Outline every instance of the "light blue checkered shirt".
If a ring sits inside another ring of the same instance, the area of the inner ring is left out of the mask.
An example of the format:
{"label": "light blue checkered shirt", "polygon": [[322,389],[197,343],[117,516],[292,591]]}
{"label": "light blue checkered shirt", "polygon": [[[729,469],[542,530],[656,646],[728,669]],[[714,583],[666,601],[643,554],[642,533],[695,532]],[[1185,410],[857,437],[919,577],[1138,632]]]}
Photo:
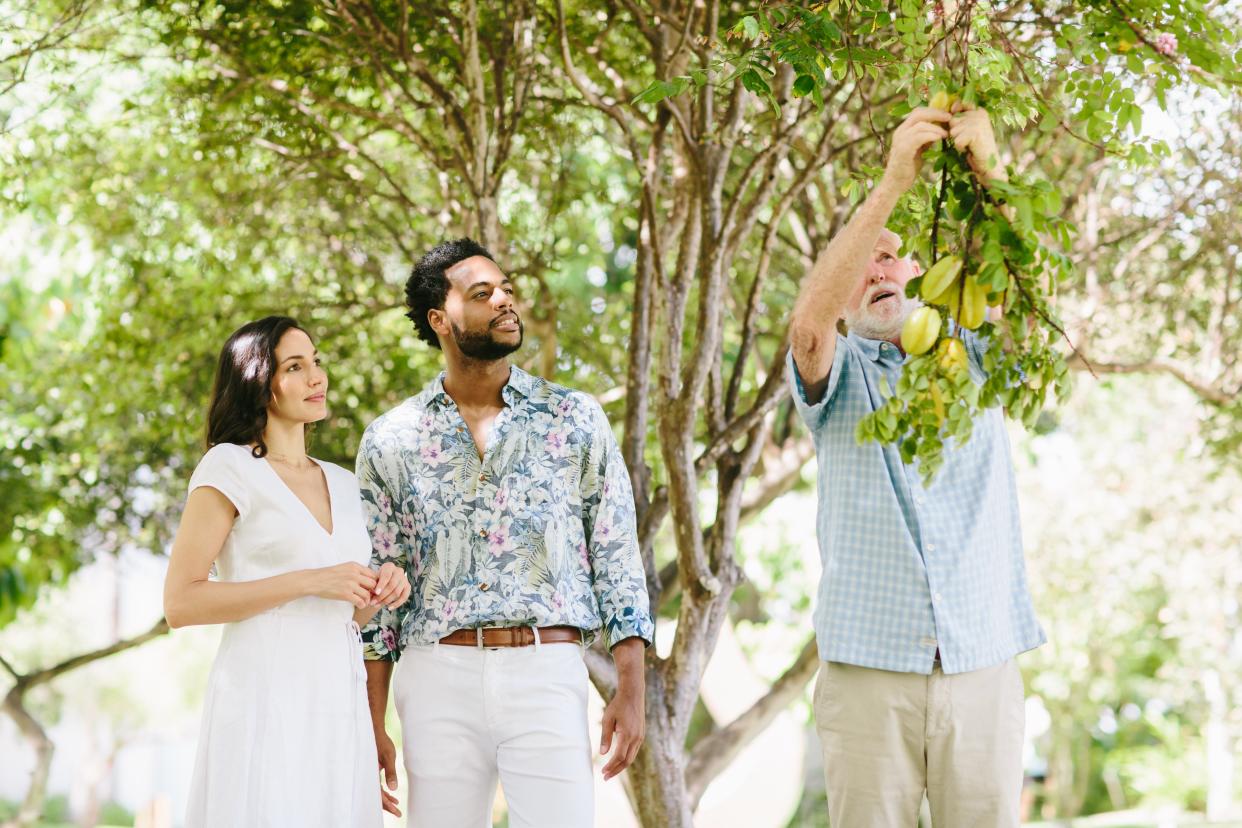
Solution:
{"label": "light blue checkered shirt", "polygon": [[[993,666],[1046,641],[1033,610],[1025,576],[1016,491],[1003,417],[999,409],[987,410],[975,424],[972,437],[963,447],[948,449],[944,465],[929,488],[924,488],[915,466],[903,464],[896,446],[870,442],[859,446],[854,434],[859,419],[883,404],[881,374],[895,386],[905,358],[895,345],[852,335],[839,337],[827,388],[819,403],[809,406],[790,353],[789,364],[794,402],[814,438],[818,462],[818,537],[823,567],[814,618],[819,654],[823,660],[901,672],[931,673],[937,647],[945,673],[959,673]],[[982,348],[969,333],[965,338],[973,375],[982,379]]]}

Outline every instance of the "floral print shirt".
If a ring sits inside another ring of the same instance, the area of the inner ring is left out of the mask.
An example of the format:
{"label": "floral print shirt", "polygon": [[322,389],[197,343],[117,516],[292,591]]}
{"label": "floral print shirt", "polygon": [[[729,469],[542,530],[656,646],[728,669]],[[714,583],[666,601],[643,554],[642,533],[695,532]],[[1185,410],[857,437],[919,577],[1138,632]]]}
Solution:
{"label": "floral print shirt", "polygon": [[408,602],[393,612],[384,608],[363,628],[364,656],[370,660],[396,660],[407,644],[431,644],[454,630],[484,626],[569,625],[586,630],[591,638],[602,629],[608,647],[633,635],[651,643],[654,631],[637,540],[633,497],[628,474],[604,412],[591,396],[554,384],[513,367],[502,396],[506,406],[495,420],[481,461],[469,429],[443,386],[443,372],[416,396],[376,419],[366,430],[357,456],[357,472],[376,565],[391,561],[404,568],[414,589]]}

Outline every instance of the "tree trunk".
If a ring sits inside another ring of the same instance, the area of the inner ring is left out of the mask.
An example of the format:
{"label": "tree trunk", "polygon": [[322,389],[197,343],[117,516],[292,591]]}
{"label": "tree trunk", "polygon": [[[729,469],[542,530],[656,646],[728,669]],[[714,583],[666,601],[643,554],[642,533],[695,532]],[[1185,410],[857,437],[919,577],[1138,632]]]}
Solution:
{"label": "tree trunk", "polygon": [[663,678],[659,670],[651,670],[648,675],[647,738],[634,763],[627,772],[630,799],[639,823],[646,828],[665,826],[669,828],[693,828],[693,817],[685,785],[686,751],[677,736],[679,729],[671,726],[667,709],[658,701],[664,698]]}
{"label": "tree trunk", "polygon": [[50,682],[62,675],[86,665],[141,645],[168,632],[169,626],[164,618],[160,618],[149,630],[135,637],[118,641],[112,645],[75,656],[50,667],[23,674],[18,673],[6,659],[0,657],[0,667],[10,674],[14,682],[5,697],[2,708],[12,718],[23,735],[35,751],[36,764],[26,796],[14,820],[2,827],[34,825],[42,813],[54,747],[43,728],[24,707],[25,696],[31,689]]}
{"label": "tree trunk", "polygon": [[4,711],[12,718],[22,735],[34,750],[36,760],[26,794],[14,818],[4,824],[4,828],[23,828],[37,824],[43,811],[54,746],[42,727],[25,708],[23,699],[25,688],[20,684],[15,684],[6,695],[3,705]]}
{"label": "tree trunk", "polygon": [[1206,814],[1209,821],[1223,821],[1234,815],[1234,792],[1233,785],[1235,760],[1229,737],[1228,714],[1228,697],[1218,671],[1210,668],[1203,676],[1204,695],[1208,705],[1208,721],[1204,730],[1207,777]]}

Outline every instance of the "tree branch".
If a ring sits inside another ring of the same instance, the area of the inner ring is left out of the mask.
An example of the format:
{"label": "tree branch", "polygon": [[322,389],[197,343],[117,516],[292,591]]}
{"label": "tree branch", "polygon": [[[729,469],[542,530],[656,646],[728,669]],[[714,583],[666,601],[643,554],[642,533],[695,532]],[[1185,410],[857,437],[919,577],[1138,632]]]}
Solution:
{"label": "tree branch", "polygon": [[616,694],[618,678],[615,666],[610,656],[596,647],[589,647],[582,650],[590,679],[602,698],[607,702]]}
{"label": "tree branch", "polygon": [[109,646],[78,655],[50,667],[27,674],[16,679],[17,685],[21,687],[23,693],[31,688],[48,682],[65,673],[90,663],[138,646],[167,633],[170,629],[166,620],[161,617],[148,631],[128,639],[122,639]]}
{"label": "tree branch", "polygon": [[1159,357],[1153,357],[1146,360],[1128,363],[1114,362],[1098,362],[1093,359],[1088,364],[1080,353],[1067,358],[1067,365],[1076,370],[1088,370],[1093,367],[1096,374],[1107,374],[1164,373],[1173,376],[1206,402],[1219,406],[1226,406],[1238,397],[1239,391],[1230,392],[1224,389],[1213,386],[1210,382],[1195,376],[1189,369],[1171,360]]}
{"label": "tree branch", "polygon": [[736,758],[739,753],[803,692],[807,683],[814,675],[820,663],[815,639],[813,635],[804,645],[795,661],[775,682],[767,693],[731,723],[700,740],[692,750],[685,774],[687,790],[695,809],[709,783]]}
{"label": "tree branch", "polygon": [[[722,455],[731,444],[754,427],[762,418],[787,396],[788,390],[784,370],[771,371],[751,407],[731,421],[717,433],[696,460],[696,468],[701,472],[706,470],[709,465]],[[783,361],[787,348],[787,344],[780,349],[777,358]]]}

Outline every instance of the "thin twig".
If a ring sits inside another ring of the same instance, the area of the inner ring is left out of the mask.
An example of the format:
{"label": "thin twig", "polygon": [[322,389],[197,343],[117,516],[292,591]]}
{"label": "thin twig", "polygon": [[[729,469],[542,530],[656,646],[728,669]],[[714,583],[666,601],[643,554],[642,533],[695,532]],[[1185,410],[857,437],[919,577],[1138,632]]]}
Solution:
{"label": "thin twig", "polygon": [[1007,271],[1019,291],[1039,317],[1050,327],[1059,333],[1069,346],[1074,356],[1082,361],[1094,378],[1099,378],[1089,360],[1079,351],[1063,328],[1047,314],[1030,293],[1023,283],[1023,279],[1006,257],[1004,263]]}

